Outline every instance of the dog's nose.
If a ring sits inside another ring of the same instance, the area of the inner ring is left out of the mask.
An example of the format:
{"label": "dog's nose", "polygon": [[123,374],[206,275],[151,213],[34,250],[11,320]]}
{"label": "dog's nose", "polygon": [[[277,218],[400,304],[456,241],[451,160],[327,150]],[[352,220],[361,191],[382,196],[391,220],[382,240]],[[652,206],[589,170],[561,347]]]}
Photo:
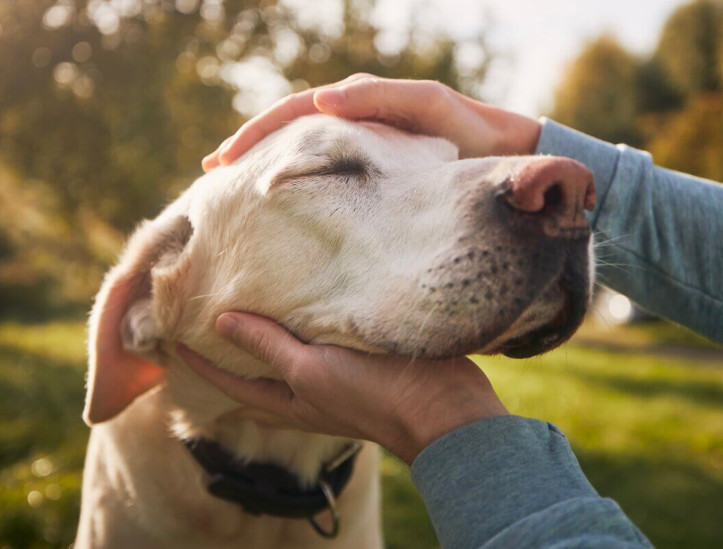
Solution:
{"label": "dog's nose", "polygon": [[537,216],[544,220],[541,227],[548,237],[560,237],[573,236],[581,230],[587,230],[588,226],[583,210],[593,210],[595,203],[595,191],[592,173],[585,165],[571,159],[555,157],[534,159],[523,167],[513,180],[508,183],[509,187],[504,194],[505,199],[515,210]]}

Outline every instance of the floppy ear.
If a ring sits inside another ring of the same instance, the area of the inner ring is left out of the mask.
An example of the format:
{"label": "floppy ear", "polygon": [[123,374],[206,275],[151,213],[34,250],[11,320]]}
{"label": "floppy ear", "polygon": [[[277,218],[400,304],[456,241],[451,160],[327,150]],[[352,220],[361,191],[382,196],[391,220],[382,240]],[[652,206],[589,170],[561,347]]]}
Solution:
{"label": "floppy ear", "polygon": [[141,225],[129,242],[118,265],[108,273],[98,294],[89,320],[89,366],[86,401],[83,416],[88,425],[109,420],[122,411],[137,397],[162,381],[166,371],[139,355],[152,356],[164,331],[161,321],[178,312],[180,285],[190,263],[190,256],[184,252],[193,232],[189,219],[183,215],[170,219],[161,219]]}

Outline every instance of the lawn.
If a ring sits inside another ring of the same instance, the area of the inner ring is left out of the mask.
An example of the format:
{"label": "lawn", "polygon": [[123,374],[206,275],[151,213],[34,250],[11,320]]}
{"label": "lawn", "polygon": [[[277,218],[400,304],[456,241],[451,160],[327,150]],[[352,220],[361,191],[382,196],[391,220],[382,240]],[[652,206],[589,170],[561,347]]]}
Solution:
{"label": "lawn", "polygon": [[[723,354],[666,326],[654,324],[647,328],[619,329],[601,335],[587,326],[580,339],[546,356],[523,361],[475,356],[512,412],[553,421],[567,433],[586,473],[601,494],[614,498],[658,547],[721,547],[723,529]],[[0,548],[67,547],[73,538],[78,509],[80,479],[87,429],[79,419],[83,401],[84,351],[84,322],[66,320],[33,324],[5,321],[0,327]],[[410,481],[407,468],[390,456],[383,463],[385,532],[389,549],[437,547],[436,541],[422,504]]]}

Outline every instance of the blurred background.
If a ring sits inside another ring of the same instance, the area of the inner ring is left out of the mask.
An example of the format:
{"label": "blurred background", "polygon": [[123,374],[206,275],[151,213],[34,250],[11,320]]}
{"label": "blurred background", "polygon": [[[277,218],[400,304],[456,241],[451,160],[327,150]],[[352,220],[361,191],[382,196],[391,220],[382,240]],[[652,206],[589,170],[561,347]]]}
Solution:
{"label": "blurred background", "polygon": [[[390,77],[437,79],[467,94],[530,115],[545,115],[606,140],[649,149],[658,164],[723,182],[723,3],[719,0],[589,0],[583,4],[572,0],[261,0],[0,0],[0,548],[68,547],[73,541],[79,503],[80,474],[88,431],[79,418],[83,403],[85,315],[103,274],[118,254],[125,234],[143,217],[153,217],[200,173],[200,159],[243,122],[284,95],[364,71]],[[723,542],[723,362],[721,349],[671,324],[649,318],[621,296],[603,293],[598,306],[571,344],[543,357],[522,361],[477,357],[512,412],[554,421],[567,433],[586,473],[599,492],[616,499],[658,547],[720,547]],[[388,456],[384,463],[384,519],[388,548],[437,547],[438,543],[404,465]]]}

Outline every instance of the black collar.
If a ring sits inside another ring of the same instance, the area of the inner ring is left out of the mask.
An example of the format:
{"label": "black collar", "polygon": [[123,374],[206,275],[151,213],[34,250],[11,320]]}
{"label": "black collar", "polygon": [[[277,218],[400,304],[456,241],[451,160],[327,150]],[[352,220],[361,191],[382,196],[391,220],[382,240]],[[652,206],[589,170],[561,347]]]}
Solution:
{"label": "black collar", "polygon": [[[347,446],[336,458],[324,464],[316,485],[306,488],[302,486],[297,476],[277,464],[255,462],[241,463],[228,451],[215,441],[204,438],[193,438],[182,442],[205,471],[207,490],[214,496],[240,505],[244,511],[256,515],[264,514],[289,518],[308,519],[317,532],[326,537],[335,537],[338,532],[339,518],[336,508],[336,499],[350,479],[356,457],[362,446],[357,443]],[[331,512],[334,525],[330,531],[322,530],[315,519],[315,515],[327,509]]]}

